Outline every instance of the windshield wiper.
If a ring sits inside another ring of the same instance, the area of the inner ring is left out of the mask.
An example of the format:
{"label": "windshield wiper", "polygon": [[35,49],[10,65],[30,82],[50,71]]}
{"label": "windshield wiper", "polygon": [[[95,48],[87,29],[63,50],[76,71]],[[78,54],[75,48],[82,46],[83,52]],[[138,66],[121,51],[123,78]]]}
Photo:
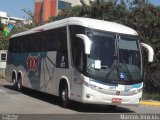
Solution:
{"label": "windshield wiper", "polygon": [[[127,76],[128,80],[133,81],[131,74],[126,64],[124,63],[126,62],[120,63],[120,60],[119,53],[120,55],[119,51],[120,53],[119,48],[119,40],[121,39],[119,35],[117,33],[115,41],[115,49],[116,47],[115,52],[115,58],[116,62],[112,64],[113,66],[110,71],[106,74],[105,79],[107,80],[111,73],[114,69],[116,66],[117,74],[118,79],[120,79],[121,69],[120,71],[120,67],[124,73],[125,71],[128,75]],[[123,68],[121,64],[123,64],[124,68]]]}
{"label": "windshield wiper", "polygon": [[113,64],[111,65],[113,66],[109,72],[108,71],[105,77],[106,81],[107,80],[109,76],[116,66],[117,70],[118,70],[117,64],[117,60],[114,60]]}
{"label": "windshield wiper", "polygon": [[115,41],[115,47],[114,58],[114,62],[113,62],[111,70],[106,74],[105,79],[107,80],[109,76],[116,66],[117,72],[117,77],[119,73],[119,46],[118,48],[119,44],[118,42],[120,42],[118,40],[120,36],[117,34],[116,35],[115,38],[116,36]]}

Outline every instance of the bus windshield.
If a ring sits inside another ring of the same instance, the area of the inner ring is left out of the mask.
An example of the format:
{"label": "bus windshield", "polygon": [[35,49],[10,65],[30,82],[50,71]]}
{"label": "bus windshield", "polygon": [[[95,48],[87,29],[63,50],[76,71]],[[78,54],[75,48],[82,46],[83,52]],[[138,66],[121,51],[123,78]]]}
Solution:
{"label": "bus windshield", "polygon": [[87,60],[87,73],[99,80],[103,80],[104,82],[119,83],[125,84],[142,82],[142,74],[141,61],[140,50],[138,42],[137,36],[132,37],[127,35],[119,35],[120,40],[116,38],[116,34],[98,31],[93,31],[89,36],[92,42],[90,55],[88,55]]}

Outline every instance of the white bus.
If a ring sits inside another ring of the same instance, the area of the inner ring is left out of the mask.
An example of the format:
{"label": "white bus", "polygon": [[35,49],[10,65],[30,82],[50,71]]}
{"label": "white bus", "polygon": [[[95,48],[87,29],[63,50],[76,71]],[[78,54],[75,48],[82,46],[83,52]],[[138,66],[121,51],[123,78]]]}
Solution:
{"label": "white bus", "polygon": [[149,62],[152,62],[154,53],[152,48],[148,45],[143,43],[140,43],[138,35],[136,31],[123,25],[111,22],[87,18],[75,17],[69,18],[46,24],[12,36],[10,40],[8,52],[6,74],[8,81],[13,82],[14,88],[20,90],[24,87],[44,92],[58,96],[60,96],[63,107],[67,107],[69,100],[80,101],[78,102],[93,104],[116,105],[138,105],[142,97],[143,81],[143,67],[141,46],[144,46],[149,51]]}

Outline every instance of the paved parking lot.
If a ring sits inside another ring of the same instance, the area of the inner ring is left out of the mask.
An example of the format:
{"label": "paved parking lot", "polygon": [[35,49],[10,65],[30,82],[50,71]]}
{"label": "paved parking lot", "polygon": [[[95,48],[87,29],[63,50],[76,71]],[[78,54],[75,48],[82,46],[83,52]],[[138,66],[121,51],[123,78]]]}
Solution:
{"label": "paved parking lot", "polygon": [[6,113],[25,114],[93,114],[91,113],[98,114],[110,114],[121,113],[119,114],[125,113],[129,113],[148,114],[146,113],[155,114],[160,114],[160,108],[159,106],[155,106],[141,105],[137,107],[129,106],[122,106],[124,107],[118,106],[114,108],[111,108],[107,106],[90,105],[82,104],[77,102],[73,102],[71,103],[71,107],[68,109],[62,108],[60,105],[58,97],[57,97],[39,92],[27,89],[22,93],[21,93],[17,91],[13,90],[11,84],[3,80],[0,80],[0,113]]}

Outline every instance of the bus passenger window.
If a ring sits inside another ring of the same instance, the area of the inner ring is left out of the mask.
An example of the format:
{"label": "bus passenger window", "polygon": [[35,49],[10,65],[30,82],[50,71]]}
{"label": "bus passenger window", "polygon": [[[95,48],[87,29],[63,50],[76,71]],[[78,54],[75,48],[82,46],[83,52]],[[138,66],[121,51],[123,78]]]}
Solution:
{"label": "bus passenger window", "polygon": [[56,67],[61,68],[68,68],[68,56],[67,49],[63,49],[62,46],[58,49],[57,53],[56,62]]}
{"label": "bus passenger window", "polygon": [[56,67],[59,68],[68,68],[68,58],[66,53],[59,52],[57,53],[56,62]]}
{"label": "bus passenger window", "polygon": [[84,58],[84,45],[83,41],[79,38],[76,38],[75,42],[76,40],[75,45],[73,53],[74,51],[74,64],[76,68],[83,71],[84,61],[83,62]]}
{"label": "bus passenger window", "polygon": [[56,64],[57,69],[58,68],[68,68],[69,67],[68,62],[68,54],[67,43],[67,39],[66,28],[60,28],[62,29],[58,29],[57,32],[56,36],[55,37],[57,41],[59,41],[57,44],[57,49],[58,47],[57,51]]}

